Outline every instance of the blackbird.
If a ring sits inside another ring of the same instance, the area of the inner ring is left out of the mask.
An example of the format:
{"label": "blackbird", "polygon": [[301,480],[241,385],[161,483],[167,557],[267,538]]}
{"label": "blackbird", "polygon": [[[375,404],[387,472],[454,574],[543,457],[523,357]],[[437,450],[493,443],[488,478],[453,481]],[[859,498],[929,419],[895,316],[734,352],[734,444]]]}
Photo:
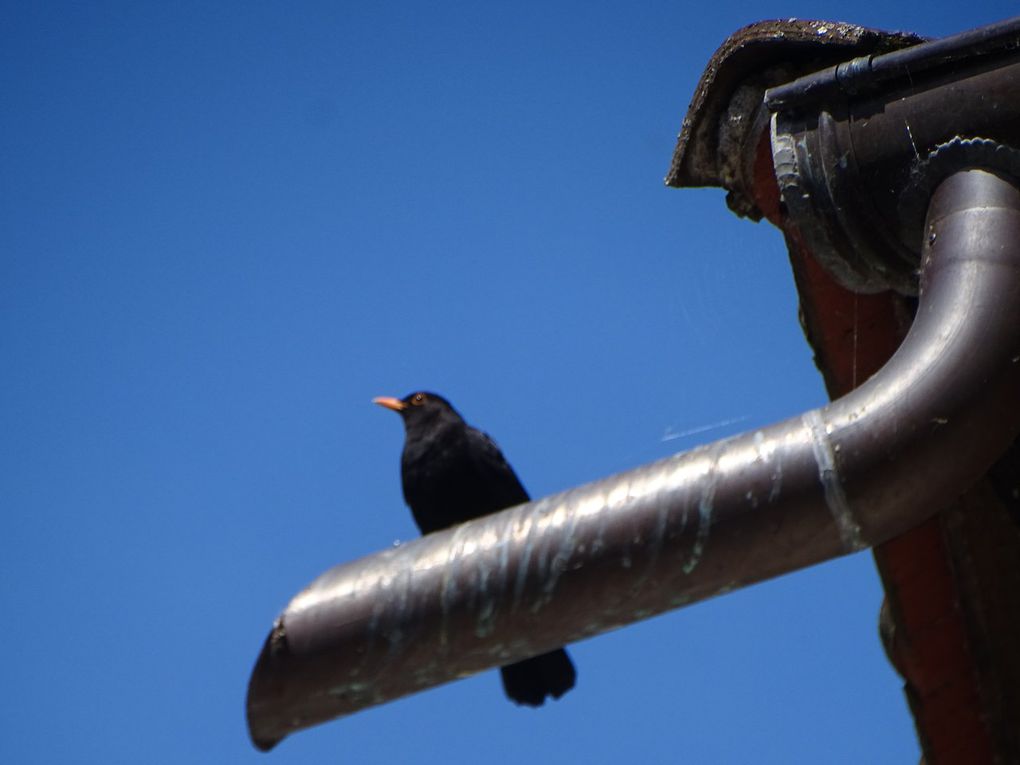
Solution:
{"label": "blackbird", "polygon": [[[421,532],[426,534],[528,501],[529,495],[495,443],[488,435],[468,425],[444,397],[428,392],[415,392],[402,399],[379,397],[372,402],[399,412],[405,427],[405,440],[401,461],[401,474],[403,495]],[[558,699],[575,685],[575,669],[566,651],[561,648],[500,668],[505,694],[517,704],[540,707],[548,695]]]}

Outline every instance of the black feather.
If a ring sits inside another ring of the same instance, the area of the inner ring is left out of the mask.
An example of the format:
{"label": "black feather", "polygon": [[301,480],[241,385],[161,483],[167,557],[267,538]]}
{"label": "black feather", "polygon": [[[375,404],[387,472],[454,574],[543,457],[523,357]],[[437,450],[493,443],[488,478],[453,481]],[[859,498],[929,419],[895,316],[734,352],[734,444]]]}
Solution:
{"label": "black feather", "polygon": [[[404,497],[421,532],[426,534],[528,501],[529,495],[494,441],[486,434],[468,425],[447,400],[435,393],[415,392],[396,402],[391,399],[378,399],[379,403],[398,410],[404,422],[406,435],[401,461],[401,477]],[[518,704],[541,706],[547,697],[559,698],[575,685],[576,672],[566,650],[557,650],[502,667],[501,672],[506,695]]]}

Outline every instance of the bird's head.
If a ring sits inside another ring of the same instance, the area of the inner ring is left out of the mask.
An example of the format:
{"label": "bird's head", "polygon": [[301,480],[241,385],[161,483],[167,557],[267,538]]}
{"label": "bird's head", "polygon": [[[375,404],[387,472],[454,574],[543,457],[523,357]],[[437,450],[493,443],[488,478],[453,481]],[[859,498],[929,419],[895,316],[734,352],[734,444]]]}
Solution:
{"label": "bird's head", "polygon": [[423,391],[419,391],[410,394],[401,399],[390,397],[379,397],[372,399],[374,403],[399,413],[408,428],[445,420],[463,421],[460,416],[448,401],[438,394]]}

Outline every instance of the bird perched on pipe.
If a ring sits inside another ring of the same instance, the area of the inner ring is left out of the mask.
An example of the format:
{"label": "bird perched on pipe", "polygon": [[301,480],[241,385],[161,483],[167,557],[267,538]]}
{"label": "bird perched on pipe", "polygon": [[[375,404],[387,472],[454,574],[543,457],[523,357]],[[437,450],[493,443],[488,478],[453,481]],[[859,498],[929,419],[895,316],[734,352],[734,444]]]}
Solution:
{"label": "bird perched on pipe", "polygon": [[[405,440],[401,460],[401,474],[403,495],[421,532],[426,534],[529,501],[529,495],[495,443],[488,435],[468,425],[447,400],[435,393],[415,392],[403,398],[377,397],[372,402],[400,413],[405,427]],[[505,694],[517,704],[540,707],[547,697],[559,698],[575,685],[575,669],[566,651],[559,649],[502,667],[501,673]]]}

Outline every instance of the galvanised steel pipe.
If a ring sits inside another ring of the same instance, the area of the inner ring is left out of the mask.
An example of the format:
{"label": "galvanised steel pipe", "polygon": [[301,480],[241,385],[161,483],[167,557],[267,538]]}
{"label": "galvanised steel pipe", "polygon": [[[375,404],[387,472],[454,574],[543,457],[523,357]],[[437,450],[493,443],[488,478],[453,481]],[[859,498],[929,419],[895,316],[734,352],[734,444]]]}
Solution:
{"label": "galvanised steel pipe", "polygon": [[900,349],[879,373],[844,398],[771,427],[716,442],[624,473],[482,518],[329,570],[295,598],[276,621],[251,677],[247,708],[250,733],[257,747],[267,750],[293,731],[377,704],[875,544],[907,530],[938,511],[977,480],[1020,431],[1020,193],[1012,182],[982,169],[953,174],[937,188],[929,209],[917,317]]}

